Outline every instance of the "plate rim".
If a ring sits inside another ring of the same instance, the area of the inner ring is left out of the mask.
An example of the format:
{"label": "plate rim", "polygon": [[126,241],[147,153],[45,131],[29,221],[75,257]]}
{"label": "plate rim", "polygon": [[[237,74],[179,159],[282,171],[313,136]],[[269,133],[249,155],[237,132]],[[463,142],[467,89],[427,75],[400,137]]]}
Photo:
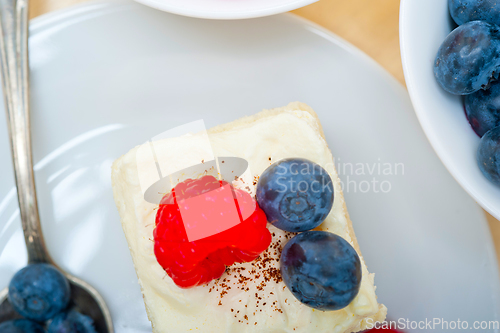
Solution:
{"label": "plate rim", "polygon": [[[61,21],[86,14],[93,17],[104,15],[109,12],[113,12],[121,10],[125,10],[129,7],[134,5],[134,3],[141,4],[139,0],[90,0],[49,12],[38,16],[30,20],[30,34],[36,33],[39,29],[45,29],[49,26],[58,24]],[[386,70],[384,67],[363,51],[350,42],[344,39],[330,30],[314,22],[295,13],[289,12],[284,12],[272,16],[279,16],[279,15],[291,17],[309,28],[308,30],[315,29],[312,32],[324,38],[340,47],[350,53],[362,59],[363,62],[370,63],[370,66],[375,69],[382,75],[403,90],[407,91],[404,85]],[[266,16],[260,16],[258,17],[248,17],[249,20],[262,18]],[[320,0],[305,0],[315,2]],[[83,16],[81,20],[85,19],[88,16]],[[96,11],[99,15],[93,15]]]}

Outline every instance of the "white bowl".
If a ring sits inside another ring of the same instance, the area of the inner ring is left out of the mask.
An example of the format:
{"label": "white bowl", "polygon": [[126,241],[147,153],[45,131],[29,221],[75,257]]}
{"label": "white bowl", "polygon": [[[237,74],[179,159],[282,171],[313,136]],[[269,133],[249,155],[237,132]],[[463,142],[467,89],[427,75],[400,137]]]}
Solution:
{"label": "white bowl", "polygon": [[137,0],[138,2],[151,7],[168,12],[185,16],[210,19],[241,19],[261,17],[285,12],[305,6],[319,0]]}
{"label": "white bowl", "polygon": [[[434,149],[448,170],[461,185],[481,206],[495,217],[500,220],[500,188],[487,180],[479,170],[476,160],[476,153],[480,139],[471,128],[465,116],[462,98],[445,92],[435,80],[433,72],[433,64],[438,48],[454,27],[454,23],[448,12],[448,0],[402,0],[400,14],[400,41],[404,72],[408,90],[421,125]],[[427,167],[422,164],[421,168]]]}

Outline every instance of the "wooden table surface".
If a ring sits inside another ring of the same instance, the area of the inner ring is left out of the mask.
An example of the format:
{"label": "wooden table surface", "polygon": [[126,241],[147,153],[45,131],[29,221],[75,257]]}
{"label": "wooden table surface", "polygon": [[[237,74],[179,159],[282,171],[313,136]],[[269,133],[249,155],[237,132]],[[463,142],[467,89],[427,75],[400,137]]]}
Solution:
{"label": "wooden table surface", "polygon": [[[373,58],[387,70],[400,82],[405,85],[399,46],[399,0],[320,0],[320,1],[295,11],[295,13],[317,23],[330,30],[359,48]],[[51,11],[64,8],[74,4],[81,3],[89,0],[30,0],[30,17],[32,18]],[[487,217],[495,244],[498,258],[500,258],[500,222],[485,212]]]}

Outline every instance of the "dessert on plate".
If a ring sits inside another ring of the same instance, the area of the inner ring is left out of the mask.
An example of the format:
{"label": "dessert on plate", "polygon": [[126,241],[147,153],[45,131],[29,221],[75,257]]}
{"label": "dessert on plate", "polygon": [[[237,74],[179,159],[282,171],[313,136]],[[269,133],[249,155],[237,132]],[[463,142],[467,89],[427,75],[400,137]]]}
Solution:
{"label": "dessert on plate", "polygon": [[[112,181],[114,196],[142,291],[148,315],[155,333],[178,332],[355,332],[365,329],[367,324],[385,320],[387,308],[377,302],[373,275],[368,272],[360,251],[345,204],[339,179],[317,115],[309,106],[296,102],[281,108],[272,109],[203,131],[176,136],[168,136],[137,147],[115,161],[112,168]],[[210,227],[200,224],[200,220],[211,222]],[[153,150],[152,154],[144,153],[149,147]],[[151,188],[157,197],[151,196]]]}

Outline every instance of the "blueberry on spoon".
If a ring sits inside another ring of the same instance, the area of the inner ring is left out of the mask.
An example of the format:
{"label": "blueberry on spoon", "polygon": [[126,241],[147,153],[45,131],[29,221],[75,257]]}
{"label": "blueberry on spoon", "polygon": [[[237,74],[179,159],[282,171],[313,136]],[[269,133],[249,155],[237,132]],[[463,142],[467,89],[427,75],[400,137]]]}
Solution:
{"label": "blueberry on spoon", "polygon": [[68,281],[64,275],[51,265],[47,264],[30,264],[16,273],[9,284],[9,299],[12,305],[17,312],[26,318],[37,321],[42,322],[49,319],[66,308],[70,299],[70,286]]}
{"label": "blueberry on spoon", "polygon": [[70,311],[63,312],[55,316],[50,323],[48,327],[48,333],[97,333],[94,327],[93,322],[91,318],[80,313],[74,310],[68,310]]}
{"label": "blueberry on spoon", "polygon": [[0,332],[3,333],[45,333],[45,331],[41,325],[32,321],[25,319],[19,319],[15,320],[12,320],[0,323]]}

